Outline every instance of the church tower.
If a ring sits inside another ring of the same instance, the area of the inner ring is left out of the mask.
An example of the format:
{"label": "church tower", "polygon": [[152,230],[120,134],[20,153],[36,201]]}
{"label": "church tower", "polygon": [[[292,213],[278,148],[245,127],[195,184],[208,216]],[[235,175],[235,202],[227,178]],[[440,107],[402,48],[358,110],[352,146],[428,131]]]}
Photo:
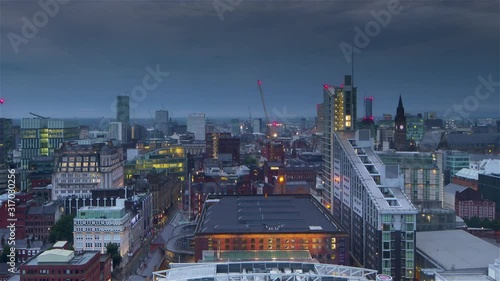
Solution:
{"label": "church tower", "polygon": [[395,122],[394,145],[394,149],[398,151],[404,151],[407,147],[407,141],[406,136],[407,132],[406,125],[406,118],[401,95],[400,95],[398,104],[397,111],[395,118]]}

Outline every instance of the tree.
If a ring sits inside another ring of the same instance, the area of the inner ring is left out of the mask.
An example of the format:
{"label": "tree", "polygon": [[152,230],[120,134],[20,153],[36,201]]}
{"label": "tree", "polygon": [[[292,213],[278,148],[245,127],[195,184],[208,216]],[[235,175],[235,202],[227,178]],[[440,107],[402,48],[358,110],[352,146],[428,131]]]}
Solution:
{"label": "tree", "polygon": [[112,260],[113,264],[113,268],[116,268],[121,262],[122,258],[118,250],[119,250],[118,246],[114,243],[108,243],[106,247],[107,253],[111,255]]}
{"label": "tree", "polygon": [[64,215],[51,229],[49,235],[49,242],[54,243],[58,241],[68,241],[71,245],[73,242],[73,221],[75,216],[73,215]]}
{"label": "tree", "polygon": [[[5,245],[3,249],[1,254],[0,255],[0,263],[6,263],[10,261],[10,259],[7,255],[11,252],[11,246],[7,245]],[[16,262],[18,256],[16,251],[16,253]]]}
{"label": "tree", "polygon": [[246,156],[243,161],[243,164],[246,165],[256,165],[258,162],[256,158],[250,156]]}

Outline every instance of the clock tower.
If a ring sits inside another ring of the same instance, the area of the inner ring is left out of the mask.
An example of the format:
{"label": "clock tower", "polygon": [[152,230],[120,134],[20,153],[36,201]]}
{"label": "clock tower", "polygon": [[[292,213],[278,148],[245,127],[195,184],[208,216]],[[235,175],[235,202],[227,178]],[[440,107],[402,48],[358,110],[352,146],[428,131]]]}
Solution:
{"label": "clock tower", "polygon": [[395,122],[394,145],[394,149],[398,151],[402,151],[406,149],[407,147],[407,141],[406,136],[407,132],[406,125],[406,118],[401,95],[400,95],[398,104],[397,111],[395,118]]}

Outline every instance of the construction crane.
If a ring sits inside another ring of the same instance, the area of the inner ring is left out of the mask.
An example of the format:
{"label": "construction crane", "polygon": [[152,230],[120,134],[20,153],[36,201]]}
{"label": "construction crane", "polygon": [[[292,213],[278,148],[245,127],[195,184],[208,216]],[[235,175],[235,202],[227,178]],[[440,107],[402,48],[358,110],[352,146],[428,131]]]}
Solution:
{"label": "construction crane", "polygon": [[262,88],[262,82],[261,80],[257,80],[258,87],[260,92],[261,98],[262,103],[265,115],[266,121],[266,134],[267,138],[270,138],[271,136],[269,126],[269,120],[267,111],[264,99],[264,96]]}
{"label": "construction crane", "polygon": [[28,113],[34,116],[42,119],[49,119],[49,117],[45,117],[31,112]]}

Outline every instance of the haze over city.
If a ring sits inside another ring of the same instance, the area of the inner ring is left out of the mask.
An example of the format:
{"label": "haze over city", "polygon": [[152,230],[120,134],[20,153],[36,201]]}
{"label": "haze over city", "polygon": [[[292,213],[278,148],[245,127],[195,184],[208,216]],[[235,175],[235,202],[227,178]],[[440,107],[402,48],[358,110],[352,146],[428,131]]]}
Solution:
{"label": "haze over city", "polygon": [[0,0],[0,281],[457,281],[500,281],[500,0],[288,0]]}
{"label": "haze over city", "polygon": [[[193,112],[203,112],[213,117],[248,116],[248,104],[254,116],[264,116],[255,80],[262,79],[269,111],[276,110],[296,116],[315,116],[316,104],[322,103],[321,86],[326,84],[340,85],[344,74],[351,74],[351,65],[340,47],[340,43],[352,44],[358,26],[364,33],[367,24],[374,19],[373,13],[387,10],[388,1],[244,1],[227,11],[212,1],[71,1],[60,5],[59,11],[38,29],[34,37],[15,44],[7,34],[23,36],[24,16],[33,23],[33,15],[43,9],[36,1],[1,1],[0,96],[7,100],[2,109],[2,117],[21,118],[31,111],[46,116],[63,118],[82,117],[115,117],[112,104],[117,95],[130,95],[134,87],[141,84],[148,67],[170,73],[138,103],[131,116],[149,118],[148,110],[161,110],[161,104],[179,118]],[[410,113],[433,110],[440,112],[454,103],[462,104],[465,98],[474,94],[480,76],[493,76],[492,81],[499,81],[499,1],[402,1],[399,6],[400,12],[392,15],[385,27],[379,25],[380,30],[355,56],[354,76],[360,103],[363,96],[374,96],[374,116],[393,112],[401,93]],[[497,91],[473,113],[480,116],[498,115],[500,101]]]}

